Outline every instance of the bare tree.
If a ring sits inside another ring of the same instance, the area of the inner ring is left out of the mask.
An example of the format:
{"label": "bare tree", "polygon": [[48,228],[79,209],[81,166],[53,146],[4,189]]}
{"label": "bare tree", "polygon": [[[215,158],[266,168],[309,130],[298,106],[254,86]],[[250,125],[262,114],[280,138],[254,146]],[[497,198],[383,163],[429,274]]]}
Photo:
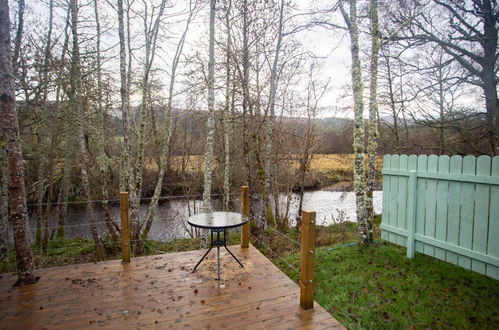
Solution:
{"label": "bare tree", "polygon": [[23,162],[23,157],[20,140],[19,128],[16,110],[11,48],[10,33],[9,5],[7,0],[0,0],[0,100],[1,122],[2,130],[5,135],[7,156],[9,164],[9,201],[10,211],[9,216],[13,229],[17,263],[18,275],[18,281],[20,285],[31,284],[36,282],[29,237],[28,224],[28,215],[26,201],[26,190],[24,180]]}
{"label": "bare tree", "polygon": [[163,115],[163,119],[164,125],[161,136],[162,148],[159,164],[159,173],[153,195],[149,204],[145,219],[145,226],[141,236],[146,239],[152,226],[155,211],[157,207],[167,169],[170,152],[170,141],[172,134],[173,127],[172,112],[174,93],[178,67],[183,51],[185,42],[192,20],[195,18],[199,8],[197,0],[193,0],[189,2],[189,12],[183,32],[177,44],[175,53],[171,63],[170,81],[166,109]]}
{"label": "bare tree", "polygon": [[78,142],[81,159],[80,170],[84,192],[87,199],[86,207],[90,220],[90,225],[91,233],[95,243],[97,254],[99,258],[103,257],[105,251],[98,233],[96,225],[97,220],[93,203],[88,170],[89,164],[89,159],[86,147],[86,141],[84,129],[85,117],[85,109],[82,97],[81,70],[79,43],[78,16],[79,7],[77,0],[71,0],[70,4],[71,10],[72,47],[70,76],[69,107],[76,110],[78,129]]}
{"label": "bare tree", "polygon": [[203,202],[203,206],[206,211],[212,210],[211,201],[212,173],[213,152],[214,146],[214,134],[215,108],[214,110],[215,102],[215,20],[216,0],[210,0],[209,46],[208,78],[207,84],[208,86],[208,109],[209,113],[207,121],[207,134],[205,154],[204,183]]}
{"label": "bare tree", "polygon": [[230,18],[232,6],[232,0],[226,0],[225,9],[225,26],[227,30],[226,49],[225,55],[226,57],[226,70],[225,103],[223,111],[223,117],[222,121],[223,125],[224,160],[223,177],[223,204],[224,210],[229,210],[230,196],[231,160],[231,143],[230,143],[232,131],[231,112],[230,114],[231,104],[231,95],[234,96],[231,92],[232,83],[231,60],[231,29]]}
{"label": "bare tree", "polygon": [[297,171],[299,192],[299,200],[297,226],[301,225],[301,215],[303,208],[303,200],[305,189],[305,176],[310,169],[310,167],[313,157],[322,141],[321,135],[318,131],[317,126],[314,122],[316,120],[318,109],[318,104],[320,100],[324,95],[327,90],[329,84],[329,80],[325,82],[320,82],[316,77],[320,68],[316,62],[312,62],[310,65],[308,77],[306,101],[305,105],[306,113],[306,126],[302,137],[301,150],[302,148],[301,154],[298,160],[299,166]]}
{"label": "bare tree", "polygon": [[106,132],[107,122],[106,118],[107,116],[106,110],[103,104],[104,100],[103,95],[102,68],[101,53],[102,53],[101,44],[101,28],[99,14],[98,1],[94,0],[94,10],[96,34],[96,60],[97,92],[97,111],[100,118],[100,122],[98,126],[97,141],[97,146],[98,150],[97,161],[99,169],[102,202],[102,206],[105,217],[106,226],[113,241],[117,241],[117,235],[113,221],[110,215],[108,200],[109,196],[108,190],[109,182],[109,161],[106,152],[106,146],[107,136]]}
{"label": "bare tree", "polygon": [[418,43],[430,43],[438,46],[449,55],[467,71],[466,81],[482,88],[485,98],[486,113],[489,124],[488,136],[491,155],[498,154],[497,150],[499,126],[499,117],[497,103],[497,90],[499,65],[497,59],[499,55],[498,42],[499,16],[499,5],[497,1],[485,0],[462,1],[458,0],[434,0],[424,6],[417,1],[413,1],[414,9],[409,11],[406,6],[402,6],[400,12],[392,17],[398,21],[406,21],[408,15],[412,14],[413,10],[418,13],[418,17],[403,30],[403,34],[397,37],[398,40],[407,40]]}
{"label": "bare tree", "polygon": [[368,221],[366,210],[366,179],[364,163],[364,152],[365,144],[364,140],[365,136],[364,132],[363,111],[364,106],[363,99],[363,93],[362,72],[359,51],[359,35],[357,11],[357,0],[349,0],[349,13],[345,11],[343,0],[340,0],[339,7],[350,36],[350,43],[352,66],[351,70],[354,102],[354,116],[355,120],[354,137],[354,151],[355,155],[354,174],[354,190],[356,197],[356,211],[360,242],[362,244],[368,244],[372,242],[372,234],[369,229],[371,226]]}
{"label": "bare tree", "polygon": [[370,71],[370,87],[369,110],[369,119],[367,129],[367,164],[366,205],[367,231],[370,236],[370,240],[374,240],[372,226],[374,222],[373,193],[376,179],[376,152],[378,144],[378,119],[377,121],[378,113],[377,89],[378,81],[378,65],[380,46],[379,34],[378,0],[370,0],[370,6],[369,13],[371,24],[371,48]]}
{"label": "bare tree", "polygon": [[[66,119],[64,122],[65,137],[64,142],[64,163],[63,174],[60,183],[60,190],[58,200],[58,223],[57,238],[65,238],[65,224],[67,212],[69,193],[71,185],[71,172],[73,168],[74,161],[75,149],[77,146],[76,135],[74,134],[76,121],[76,113],[74,108],[66,106],[65,111],[66,115]],[[66,55],[68,51],[70,34],[68,30],[70,26],[71,12],[71,6],[68,4],[65,29],[64,33],[65,37],[62,49],[60,62],[64,64]],[[69,88],[67,82],[64,81],[60,83],[61,89],[69,94]],[[61,71],[61,76],[65,76]]]}

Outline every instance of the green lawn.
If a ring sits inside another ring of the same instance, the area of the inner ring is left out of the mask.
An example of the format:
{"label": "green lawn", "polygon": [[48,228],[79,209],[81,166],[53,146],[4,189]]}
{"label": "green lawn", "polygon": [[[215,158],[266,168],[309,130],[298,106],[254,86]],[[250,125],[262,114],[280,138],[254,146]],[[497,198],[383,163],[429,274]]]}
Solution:
{"label": "green lawn", "polygon": [[[316,252],[316,281],[317,285],[316,300],[344,325],[351,329],[423,329],[430,328],[439,329],[450,328],[467,329],[471,328],[488,329],[499,329],[499,281],[484,276],[419,253],[412,261],[405,256],[405,248],[383,242],[371,247],[361,247],[354,245],[333,248],[321,247]],[[282,262],[277,262],[283,271],[297,282],[300,275]],[[287,261],[299,266],[300,256],[297,254],[288,256]]]}

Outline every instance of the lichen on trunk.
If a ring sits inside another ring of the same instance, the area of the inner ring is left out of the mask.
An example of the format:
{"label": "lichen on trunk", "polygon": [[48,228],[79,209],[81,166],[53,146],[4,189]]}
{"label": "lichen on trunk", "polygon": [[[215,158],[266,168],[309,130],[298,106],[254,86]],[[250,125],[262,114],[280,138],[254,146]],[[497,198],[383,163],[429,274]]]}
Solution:
{"label": "lichen on trunk", "polygon": [[356,213],[359,232],[359,240],[361,244],[368,244],[372,242],[372,237],[369,232],[369,227],[366,209],[366,174],[364,164],[364,154],[365,144],[364,140],[365,136],[364,129],[363,110],[364,106],[363,101],[363,94],[362,71],[359,52],[359,34],[357,12],[357,0],[349,0],[349,13],[346,12],[342,1],[340,1],[340,10],[348,29],[351,45],[350,45],[352,65],[351,74],[353,90],[354,106],[354,138],[353,145],[355,157],[354,160],[354,191],[356,198]]}

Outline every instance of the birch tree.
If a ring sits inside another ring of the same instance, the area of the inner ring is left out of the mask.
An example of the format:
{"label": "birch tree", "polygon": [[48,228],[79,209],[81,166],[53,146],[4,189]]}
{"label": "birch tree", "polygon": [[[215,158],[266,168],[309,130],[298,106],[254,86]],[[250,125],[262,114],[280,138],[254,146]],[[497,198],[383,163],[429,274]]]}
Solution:
{"label": "birch tree", "polygon": [[284,0],[281,0],[279,6],[279,17],[277,31],[277,37],[274,57],[270,74],[270,85],[266,131],[266,139],[265,168],[265,185],[263,194],[264,194],[265,207],[267,218],[272,214],[272,208],[270,196],[272,196],[271,187],[275,173],[274,162],[273,156],[274,152],[273,142],[274,138],[273,136],[275,116],[275,108],[278,79],[278,68],[280,57],[281,48],[283,36],[284,16],[284,8],[285,4]]}
{"label": "birch tree", "polygon": [[[46,164],[46,141],[47,133],[45,115],[44,113],[40,113],[40,118],[41,122],[39,126],[38,138],[39,146],[37,149],[39,162],[38,174],[37,197],[37,220],[40,225],[44,228],[40,233],[41,242],[38,241],[39,237],[37,231],[37,243],[42,246],[43,250],[48,249],[49,229],[48,214],[43,215],[43,200],[46,188],[45,172]],[[49,83],[49,69],[50,63],[52,42],[53,20],[54,5],[53,0],[49,0],[49,15],[47,37],[44,53],[42,79],[43,88],[42,97],[42,103],[41,112],[46,112],[47,110]]]}
{"label": "birch tree", "polygon": [[87,201],[86,206],[90,222],[90,230],[95,243],[98,258],[101,258],[105,252],[100,238],[97,231],[96,222],[96,216],[94,206],[92,199],[88,169],[89,165],[89,160],[86,145],[84,129],[85,117],[85,112],[84,101],[82,98],[81,68],[79,44],[78,15],[79,8],[78,4],[78,0],[71,0],[70,4],[71,10],[72,49],[70,76],[69,108],[77,113],[77,130],[79,150],[81,159],[80,170],[83,188]]}
{"label": "birch tree", "polygon": [[245,168],[245,175],[246,185],[251,185],[251,171],[249,135],[249,114],[251,110],[249,87],[249,72],[250,68],[249,57],[249,42],[248,37],[250,26],[248,15],[248,0],[243,0],[242,7],[242,18],[243,22],[242,31],[243,42],[242,51],[242,79],[241,84],[243,95],[242,105],[243,137],[243,153]]}
{"label": "birch tree", "polygon": [[376,152],[378,144],[378,105],[377,96],[378,74],[378,66],[380,47],[380,42],[379,38],[380,32],[378,14],[378,0],[370,0],[369,14],[371,25],[371,47],[370,70],[370,86],[369,109],[369,119],[367,127],[367,164],[366,205],[366,220],[367,232],[369,236],[369,241],[373,241],[373,227],[374,219],[373,194],[376,178]]}
{"label": "birch tree", "polygon": [[18,274],[18,281],[20,285],[31,284],[36,282],[29,236],[28,225],[28,215],[26,201],[26,190],[24,180],[23,163],[22,165],[23,157],[20,140],[19,128],[16,110],[14,85],[10,33],[9,4],[7,0],[0,0],[0,96],[1,126],[5,136],[7,157],[9,164],[9,203],[10,209],[9,214],[9,218],[13,228]]}
{"label": "birch tree", "polygon": [[205,211],[212,211],[211,198],[212,176],[212,168],[214,144],[214,134],[215,108],[214,110],[215,102],[215,44],[215,22],[216,0],[210,0],[209,38],[209,54],[207,86],[208,88],[208,110],[209,114],[207,120],[207,134],[205,152],[204,181],[203,204]]}
{"label": "birch tree", "polygon": [[386,48],[382,51],[383,65],[385,70],[384,79],[386,81],[385,86],[386,91],[384,99],[387,99],[383,103],[388,105],[390,110],[391,117],[393,118],[393,123],[384,123],[390,130],[393,134],[395,141],[395,152],[400,154],[402,146],[399,125],[400,127],[399,118],[398,101],[396,98],[395,83],[394,81],[395,79],[392,67],[392,60],[389,51],[388,47],[384,47]]}
{"label": "birch tree", "polygon": [[305,189],[305,176],[310,169],[310,167],[314,154],[322,141],[321,137],[314,122],[317,118],[318,106],[320,100],[326,92],[330,81],[320,82],[317,76],[320,69],[320,67],[317,62],[313,61],[312,62],[309,69],[307,86],[306,91],[307,92],[305,104],[306,114],[306,126],[302,137],[301,150],[302,148],[301,154],[298,160],[299,166],[297,171],[298,175],[299,196],[298,211],[297,227],[301,225],[301,216],[303,208],[303,200]]}
{"label": "birch tree", "polygon": [[[141,100],[139,118],[139,125],[137,133],[137,155],[134,170],[134,180],[136,192],[135,195],[136,199],[132,201],[133,214],[137,215],[140,204],[140,198],[142,194],[143,173],[145,156],[146,125],[147,111],[151,105],[148,102],[151,70],[156,56],[158,35],[163,17],[164,10],[166,5],[166,0],[162,0],[159,6],[158,12],[154,18],[155,7],[153,6],[151,10],[151,17],[149,18],[148,2],[143,1],[144,9],[142,16],[144,29],[144,34],[145,56],[141,82]],[[136,232],[135,237],[138,238],[140,230],[137,224],[134,232]],[[137,223],[138,221],[138,219],[132,219]]]}
{"label": "birch tree", "polygon": [[[66,113],[66,119],[64,122],[64,161],[63,174],[60,183],[60,190],[58,198],[58,223],[57,238],[65,238],[65,223],[67,212],[67,205],[71,183],[71,177],[70,177],[73,166],[75,148],[77,147],[76,135],[74,135],[76,119],[75,109],[71,107],[63,107]],[[65,29],[64,34],[65,36],[61,54],[60,62],[64,64],[67,51],[68,51],[70,34],[68,31],[70,25],[71,11],[71,6],[68,4]],[[67,91],[68,87],[66,82],[62,81],[60,85],[62,89]],[[61,71],[61,76],[64,77],[64,76]],[[59,99],[59,90],[57,93]]]}
{"label": "birch tree", "polygon": [[369,244],[372,240],[372,232],[369,231],[371,226],[368,221],[366,206],[366,176],[364,164],[364,151],[365,145],[364,141],[365,137],[364,131],[363,112],[364,105],[363,100],[363,94],[362,71],[359,50],[359,35],[357,11],[357,0],[349,0],[349,13],[347,13],[344,7],[344,1],[340,0],[339,5],[341,13],[349,32],[351,57],[352,64],[351,75],[353,89],[354,107],[354,144],[353,144],[355,156],[354,165],[354,191],[356,198],[356,209],[357,221],[359,229],[359,238],[361,244]]}
{"label": "birch tree", "polygon": [[230,141],[232,132],[232,125],[230,116],[231,94],[232,81],[231,62],[231,29],[230,18],[232,6],[232,0],[225,0],[225,25],[227,32],[225,58],[226,56],[226,70],[225,103],[223,111],[223,133],[224,153],[223,176],[223,206],[224,210],[228,210],[230,201],[230,188],[231,166],[231,145]]}
{"label": "birch tree", "polygon": [[163,127],[161,131],[161,137],[162,149],[159,164],[159,172],[153,195],[149,204],[145,219],[145,226],[141,235],[143,239],[147,238],[153,222],[155,211],[157,207],[164,181],[164,178],[167,170],[170,147],[170,141],[172,134],[172,112],[174,93],[178,67],[182,56],[185,42],[191,23],[194,19],[199,9],[197,0],[189,1],[189,11],[183,32],[177,44],[174,56],[172,60],[168,92],[166,109],[163,114]]}
{"label": "birch tree", "polygon": [[[120,85],[121,109],[123,128],[124,132],[122,153],[121,157],[122,161],[122,170],[120,174],[120,180],[122,183],[120,189],[122,190],[127,189],[131,200],[136,200],[136,196],[135,187],[133,179],[133,174],[131,158],[131,142],[130,113],[130,104],[129,81],[127,73],[126,52],[127,44],[125,38],[125,24],[124,15],[123,0],[118,0],[117,11],[118,16],[120,55]],[[130,72],[130,67],[127,71]]]}
{"label": "birch tree", "polygon": [[107,125],[106,116],[106,110],[103,104],[103,92],[101,53],[102,52],[101,45],[101,28],[99,14],[98,1],[94,0],[94,11],[96,35],[96,64],[97,88],[96,92],[97,110],[98,116],[100,117],[97,136],[97,161],[99,169],[102,204],[103,211],[107,228],[113,241],[117,241],[117,235],[113,221],[110,215],[108,200],[109,196],[108,190],[109,180],[109,172],[108,168],[109,164],[108,158],[106,154],[106,141],[107,137],[106,130]]}

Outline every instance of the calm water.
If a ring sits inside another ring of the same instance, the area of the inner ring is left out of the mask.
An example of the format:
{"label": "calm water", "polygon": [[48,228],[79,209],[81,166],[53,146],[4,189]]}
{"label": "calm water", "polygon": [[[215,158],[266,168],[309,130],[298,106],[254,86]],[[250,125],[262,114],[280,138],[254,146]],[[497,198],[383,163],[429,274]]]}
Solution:
{"label": "calm water", "polygon": [[[191,201],[183,200],[167,200],[160,203],[156,212],[156,217],[150,232],[150,238],[161,241],[168,241],[172,239],[189,237],[190,226],[185,222],[188,217],[201,209],[202,200]],[[317,220],[319,224],[330,224],[338,220],[351,221],[356,221],[355,210],[355,197],[353,192],[314,191],[305,193],[304,197],[303,208],[307,210],[315,210],[317,214]],[[66,234],[68,238],[82,237],[90,237],[89,224],[85,204],[69,204],[68,209]],[[298,198],[296,194],[291,197],[289,219],[296,219],[298,211]],[[381,213],[382,191],[374,191],[374,208],[376,213]],[[112,218],[119,223],[119,205],[110,205]],[[96,207],[99,223],[104,221],[101,207]],[[101,223],[96,226],[104,236],[107,231],[105,224]],[[221,206],[220,201],[214,201],[214,210],[220,210]],[[147,205],[142,205],[141,210],[141,217],[145,216]],[[284,196],[280,196],[282,209],[286,200]],[[57,221],[54,217],[50,222],[51,227],[55,226]],[[35,220],[32,215],[31,220],[33,229]],[[235,212],[239,209],[236,205]],[[31,233],[34,234],[34,228]]]}

